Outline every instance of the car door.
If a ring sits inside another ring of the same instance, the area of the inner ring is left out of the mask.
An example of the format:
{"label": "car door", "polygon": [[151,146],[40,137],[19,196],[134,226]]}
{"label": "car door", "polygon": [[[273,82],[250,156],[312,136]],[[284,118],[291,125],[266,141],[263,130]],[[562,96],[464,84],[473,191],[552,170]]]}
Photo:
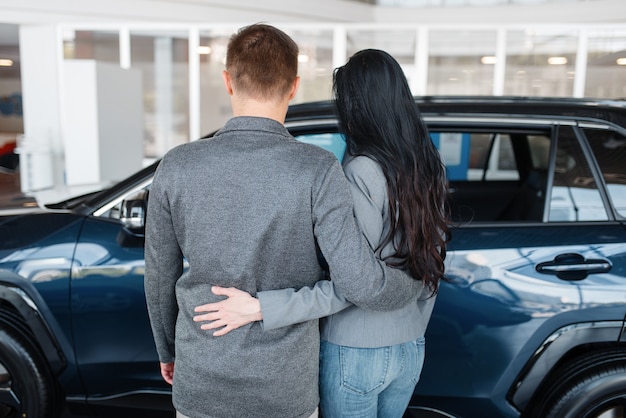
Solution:
{"label": "car door", "polygon": [[84,386],[91,402],[119,397],[118,402],[147,402],[148,409],[170,408],[169,387],[160,376],[159,363],[151,331],[146,305],[144,290],[144,239],[141,224],[144,215],[146,191],[151,183],[149,179],[107,203],[85,220],[77,243],[72,270],[71,287],[71,302],[76,356]]}
{"label": "car door", "polygon": [[[420,408],[432,408],[463,416],[517,416],[517,412],[507,400],[507,394],[529,358],[552,333],[568,324],[623,318],[625,313],[626,287],[617,285],[624,281],[624,246],[626,235],[607,198],[593,161],[575,121],[509,118],[426,117],[431,135],[446,165],[449,180],[454,227],[446,261],[447,280],[442,283],[426,337],[427,359],[411,405]],[[342,158],[341,137],[332,125],[291,129],[297,139],[322,146]]]}
{"label": "car door", "polygon": [[[506,396],[526,363],[545,340],[558,330],[570,324],[622,319],[625,313],[624,261],[626,234],[605,194],[602,182],[575,122],[564,120],[484,120],[470,124],[432,121],[432,132],[436,135],[455,133],[469,137],[468,160],[455,159],[467,169],[467,177],[462,179],[463,169],[450,176],[453,215],[457,221],[450,244],[447,260],[447,280],[442,283],[427,335],[427,360],[413,404],[440,408],[454,414],[481,411],[474,416],[516,416]],[[489,135],[509,143],[481,145],[480,137]],[[486,156],[480,149],[490,150]]]}

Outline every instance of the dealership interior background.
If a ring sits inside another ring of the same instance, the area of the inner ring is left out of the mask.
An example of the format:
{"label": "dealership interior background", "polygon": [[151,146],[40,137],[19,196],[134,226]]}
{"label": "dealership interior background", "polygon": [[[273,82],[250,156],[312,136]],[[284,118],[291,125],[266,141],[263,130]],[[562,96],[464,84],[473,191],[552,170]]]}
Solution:
{"label": "dealership interior background", "polygon": [[0,2],[0,206],[11,205],[21,193],[31,193],[44,203],[119,181],[179,144],[195,140],[219,128],[230,116],[230,101],[222,85],[221,75],[228,37],[241,26],[264,21],[288,32],[299,44],[301,88],[293,103],[331,99],[331,72],[359,49],[376,48],[387,50],[401,63],[415,95],[500,95],[626,98],[626,2],[622,0],[127,0],[21,0]]}

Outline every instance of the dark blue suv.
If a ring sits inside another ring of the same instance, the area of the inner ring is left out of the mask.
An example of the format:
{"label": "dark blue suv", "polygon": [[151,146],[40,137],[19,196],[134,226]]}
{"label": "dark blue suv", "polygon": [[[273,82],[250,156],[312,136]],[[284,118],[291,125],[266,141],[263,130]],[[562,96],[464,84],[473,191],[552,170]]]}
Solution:
{"label": "dark blue suv", "polygon": [[[491,97],[425,97],[416,99],[447,167],[455,225],[447,259],[447,281],[442,284],[428,332],[425,366],[406,417],[624,417],[626,397],[626,102],[574,99]],[[149,324],[143,290],[143,225],[150,185],[156,164],[106,190],[30,211],[17,209],[0,218],[0,417],[55,416],[67,405],[70,409],[96,413],[104,408],[137,409],[171,415],[170,390],[161,378]],[[345,147],[329,101],[292,106],[285,124],[298,139],[325,147],[341,158]]]}

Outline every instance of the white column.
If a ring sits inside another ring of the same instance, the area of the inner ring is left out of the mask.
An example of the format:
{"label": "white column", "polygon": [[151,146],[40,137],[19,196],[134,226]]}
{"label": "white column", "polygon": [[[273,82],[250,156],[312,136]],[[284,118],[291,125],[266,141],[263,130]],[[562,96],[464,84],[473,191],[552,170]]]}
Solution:
{"label": "white column", "polygon": [[63,58],[62,40],[59,28],[54,25],[21,25],[19,35],[23,107],[24,136],[18,145],[20,156],[21,187],[23,191],[41,190],[64,185],[64,156],[60,91],[61,81],[61,66]]}
{"label": "white column", "polygon": [[120,60],[120,67],[124,69],[131,69],[131,51],[130,32],[127,27],[122,27],[119,32],[119,38]]}
{"label": "white column", "polygon": [[493,96],[500,96],[504,94],[506,67],[506,31],[503,27],[497,30],[496,51],[495,56],[496,58],[494,68],[494,78],[492,92]]}
{"label": "white column", "polygon": [[173,42],[171,38],[167,37],[159,37],[154,40],[154,51],[155,55],[154,66],[155,98],[155,119],[157,128],[155,133],[156,147],[158,155],[164,155],[173,145],[172,135],[173,123]]}
{"label": "white column", "polygon": [[190,136],[189,140],[192,141],[199,139],[200,135],[200,61],[198,52],[199,40],[199,31],[196,27],[189,30],[189,136]]}
{"label": "white column", "polygon": [[347,59],[347,32],[345,26],[335,26],[333,33],[333,62],[332,60],[333,69],[342,66],[346,63]]}
{"label": "white column", "polygon": [[414,55],[414,59],[415,63],[414,68],[414,74],[411,78],[411,88],[413,95],[420,96],[426,95],[427,91],[428,73],[428,61],[429,53],[428,49],[429,41],[429,32],[427,27],[420,27],[417,31],[417,40]]}
{"label": "white column", "polygon": [[588,60],[588,32],[584,29],[580,29],[579,34],[575,68],[575,74],[573,90],[573,97],[581,98],[584,97],[586,82],[586,75]]}

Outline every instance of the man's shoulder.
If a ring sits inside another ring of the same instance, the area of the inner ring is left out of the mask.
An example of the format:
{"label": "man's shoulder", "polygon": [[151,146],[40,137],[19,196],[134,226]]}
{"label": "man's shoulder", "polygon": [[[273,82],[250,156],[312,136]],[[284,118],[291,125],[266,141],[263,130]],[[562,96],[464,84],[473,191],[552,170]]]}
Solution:
{"label": "man's shoulder", "polygon": [[163,158],[165,160],[174,160],[180,158],[184,158],[190,155],[195,155],[199,150],[208,146],[212,138],[204,138],[194,141],[180,144],[167,151]]}
{"label": "man's shoulder", "polygon": [[292,137],[292,142],[291,140],[289,144],[293,146],[293,151],[299,155],[304,159],[310,159],[315,158],[332,162],[338,161],[336,156],[331,152],[317,145],[306,143],[298,140]]}

